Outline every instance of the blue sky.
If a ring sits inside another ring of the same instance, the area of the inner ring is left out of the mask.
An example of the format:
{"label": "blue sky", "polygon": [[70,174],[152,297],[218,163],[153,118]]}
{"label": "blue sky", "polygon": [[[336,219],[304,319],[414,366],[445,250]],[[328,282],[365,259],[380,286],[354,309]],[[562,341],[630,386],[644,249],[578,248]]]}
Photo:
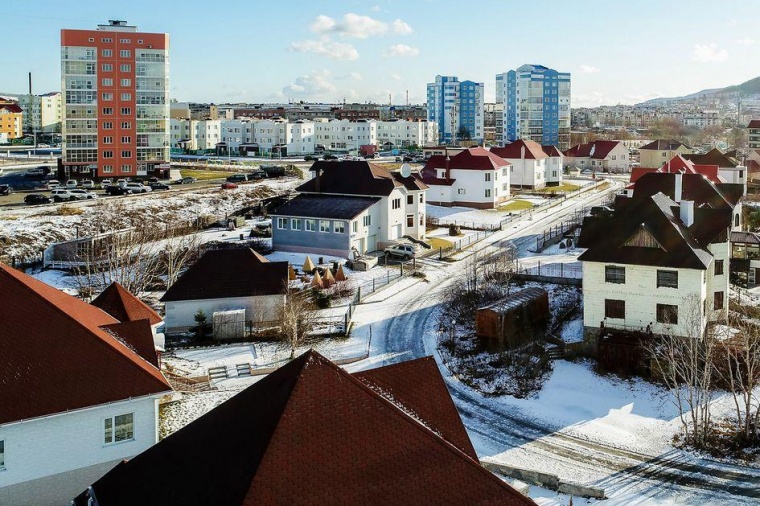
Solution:
{"label": "blue sky", "polygon": [[193,1],[15,1],[2,8],[4,49],[0,55],[0,91],[22,93],[27,89],[27,72],[33,72],[35,94],[60,89],[60,28],[92,29],[110,19],[122,19],[146,32],[169,32],[171,40],[171,97],[181,101],[229,102],[338,101],[372,101],[405,103],[407,90],[412,104],[425,101],[425,85],[439,73],[486,83],[486,101],[493,100],[495,75],[531,62],[572,73],[572,107],[635,102],[659,96],[675,96],[740,83],[760,75],[760,0],[641,0],[637,1],[565,0],[484,0],[477,2],[438,0],[355,0]]}

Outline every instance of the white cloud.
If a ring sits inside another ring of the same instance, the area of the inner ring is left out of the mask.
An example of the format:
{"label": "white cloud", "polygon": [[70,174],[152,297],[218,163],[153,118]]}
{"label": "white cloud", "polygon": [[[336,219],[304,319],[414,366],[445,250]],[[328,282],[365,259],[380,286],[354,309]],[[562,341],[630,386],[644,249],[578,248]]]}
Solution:
{"label": "white cloud", "polygon": [[410,25],[400,19],[395,19],[392,24],[392,29],[393,33],[398,34],[404,35],[412,33],[412,29]]}
{"label": "white cloud", "polygon": [[734,41],[735,44],[748,46],[753,45],[756,43],[756,39],[752,38],[742,38]]}
{"label": "white cloud", "polygon": [[299,42],[295,42],[291,44],[290,49],[299,52],[309,52],[325,56],[331,59],[342,60],[356,60],[359,56],[358,52],[351,44],[332,41],[329,37],[325,36],[317,40],[307,40]]}
{"label": "white cloud", "polygon": [[403,44],[397,44],[392,46],[391,46],[385,51],[384,56],[389,57],[416,57],[419,53],[419,49]]}
{"label": "white cloud", "polygon": [[699,62],[722,62],[727,60],[729,55],[728,51],[724,49],[719,49],[717,43],[711,43],[709,44],[695,44],[691,60]]}
{"label": "white cloud", "polygon": [[336,79],[343,80],[352,80],[359,81],[363,80],[363,76],[360,73],[356,72],[350,72],[352,73],[345,74],[338,76],[336,76]]}
{"label": "white cloud", "polygon": [[344,37],[351,38],[365,39],[371,37],[389,33],[402,34],[407,34],[412,32],[412,28],[405,22],[399,19],[395,20],[392,24],[367,16],[352,13],[348,13],[344,15],[342,20],[337,20],[325,15],[319,15],[316,19],[310,26],[311,31],[318,34],[338,34]]}
{"label": "white cloud", "polygon": [[308,74],[297,77],[292,83],[282,88],[282,95],[289,99],[297,99],[306,98],[314,100],[335,100],[336,86],[329,81],[330,72],[326,70],[316,70]]}
{"label": "white cloud", "polygon": [[390,76],[393,80],[401,80],[402,78],[402,76],[396,73],[391,73]]}
{"label": "white cloud", "polygon": [[369,9],[373,12],[379,12],[381,9],[379,5],[375,5]]}
{"label": "white cloud", "polygon": [[581,73],[592,74],[599,73],[600,69],[596,67],[588,65],[581,65],[580,68]]}

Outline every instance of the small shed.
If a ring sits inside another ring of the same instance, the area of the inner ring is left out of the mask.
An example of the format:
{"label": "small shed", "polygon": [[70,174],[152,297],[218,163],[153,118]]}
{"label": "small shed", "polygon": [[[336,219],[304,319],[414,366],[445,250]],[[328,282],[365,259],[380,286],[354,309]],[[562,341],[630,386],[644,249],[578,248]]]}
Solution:
{"label": "small shed", "polygon": [[245,315],[245,308],[214,312],[212,316],[213,330],[213,338],[218,340],[229,339],[237,339],[245,337],[246,322]]}
{"label": "small shed", "polygon": [[534,339],[538,332],[542,331],[550,318],[548,294],[544,289],[532,287],[518,291],[500,300],[476,310],[476,333],[478,337],[487,339],[500,348],[514,348]]}

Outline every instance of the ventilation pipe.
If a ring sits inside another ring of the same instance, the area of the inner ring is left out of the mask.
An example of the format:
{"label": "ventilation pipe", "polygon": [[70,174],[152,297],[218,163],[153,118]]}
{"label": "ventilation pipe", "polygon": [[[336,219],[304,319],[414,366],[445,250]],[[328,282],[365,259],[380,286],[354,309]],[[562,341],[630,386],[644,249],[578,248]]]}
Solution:
{"label": "ventilation pipe", "polygon": [[680,203],[682,199],[683,174],[684,173],[680,171],[675,174],[674,195],[674,200],[676,203]]}
{"label": "ventilation pipe", "polygon": [[694,202],[692,201],[682,200],[679,205],[680,213],[680,218],[682,222],[686,227],[690,227],[694,222]]}

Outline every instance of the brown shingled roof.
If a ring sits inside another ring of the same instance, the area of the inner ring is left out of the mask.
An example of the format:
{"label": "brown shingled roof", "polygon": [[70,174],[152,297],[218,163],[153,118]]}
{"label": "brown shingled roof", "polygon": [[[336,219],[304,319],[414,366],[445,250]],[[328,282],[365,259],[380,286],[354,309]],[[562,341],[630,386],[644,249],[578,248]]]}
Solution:
{"label": "brown shingled roof", "polygon": [[315,177],[296,188],[299,193],[321,193],[351,195],[378,196],[388,196],[397,187],[405,185],[396,179],[390,171],[383,167],[366,161],[316,161],[309,170],[319,173],[319,188]]}
{"label": "brown shingled roof", "polygon": [[164,320],[150,307],[128,291],[121,285],[117,282],[113,282],[91,302],[92,305],[101,309],[109,314],[121,322],[127,322],[145,319],[149,320],[150,324],[155,325]]}
{"label": "brown shingled roof", "polygon": [[525,159],[541,159],[546,158],[549,156],[544,150],[542,146],[536,142],[531,140],[523,140],[522,139],[513,142],[503,147],[492,147],[491,152],[505,159],[522,159],[522,148],[525,148]]}
{"label": "brown shingled roof", "polygon": [[760,120],[751,120],[749,123],[747,128],[760,128]]}
{"label": "brown shingled roof", "polygon": [[[230,506],[287,504],[294,505],[362,504],[366,506],[396,504],[435,505],[536,505],[533,501],[514,490],[441,435],[437,426],[427,427],[411,414],[427,411],[405,403],[424,396],[410,391],[431,383],[427,381],[398,390],[390,382],[384,383],[385,373],[365,373],[361,379],[351,375],[312,350],[284,366],[129,461],[121,463],[74,500],[76,505],[85,505],[90,494],[100,506],[139,504],[148,506],[169,504]],[[404,409],[365,384],[368,379],[404,395]],[[418,361],[403,372],[410,378],[440,373]],[[440,396],[440,388],[428,393]]]}
{"label": "brown shingled roof", "polygon": [[288,276],[288,262],[271,262],[251,249],[209,250],[179,278],[167,291],[160,301],[171,301],[194,300],[281,294],[286,291]]}
{"label": "brown shingled roof", "polygon": [[118,324],[117,320],[101,310],[5,265],[0,264],[0,318],[3,328],[0,338],[0,355],[4,364],[0,369],[0,424],[73,410],[172,390],[159,370],[101,327]]}

